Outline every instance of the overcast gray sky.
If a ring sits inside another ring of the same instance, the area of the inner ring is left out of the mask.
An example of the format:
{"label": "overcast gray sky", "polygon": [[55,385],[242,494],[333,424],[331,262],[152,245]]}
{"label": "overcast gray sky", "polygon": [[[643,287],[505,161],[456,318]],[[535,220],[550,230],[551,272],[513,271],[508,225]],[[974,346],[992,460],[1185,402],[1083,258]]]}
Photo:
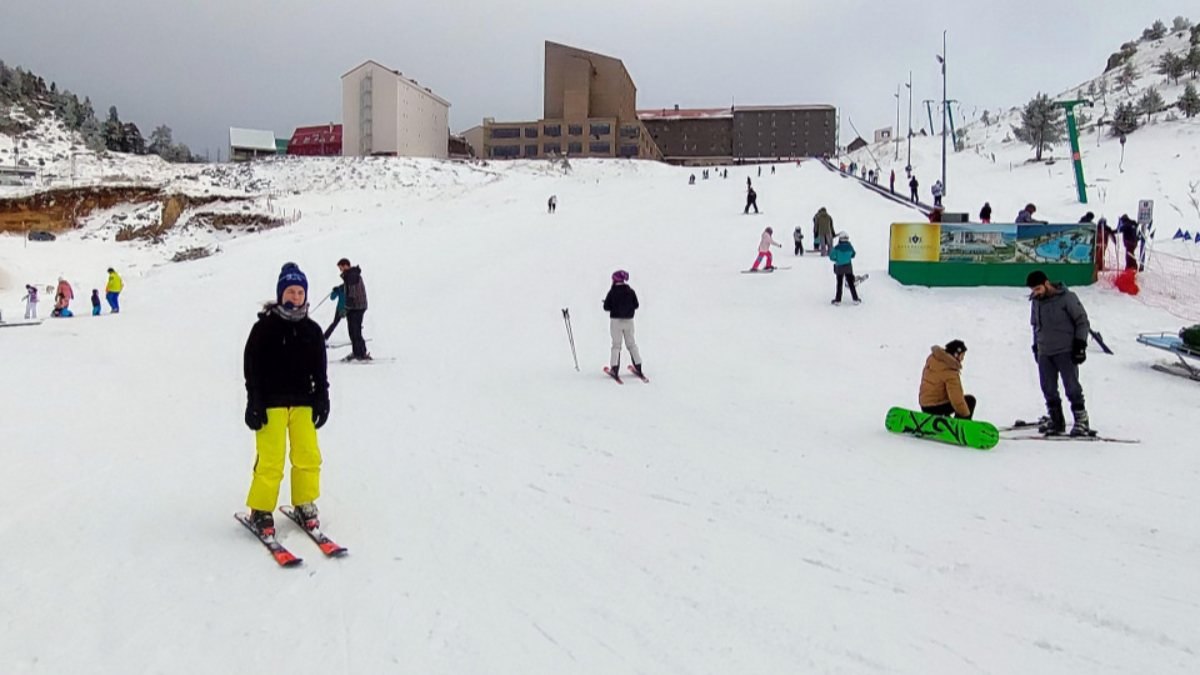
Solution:
{"label": "overcast gray sky", "polygon": [[283,138],[296,126],[340,121],[340,75],[369,58],[406,73],[451,102],[451,129],[457,133],[492,115],[498,119],[536,119],[541,113],[543,40],[550,39],[621,58],[638,86],[638,107],[719,106],[730,104],[831,103],[843,112],[842,143],[853,139],[847,117],[867,136],[874,128],[895,124],[895,86],[914,71],[914,127],[922,98],[940,98],[939,71],[933,55],[940,51],[942,29],[949,29],[949,97],[961,100],[965,110],[1005,107],[1023,102],[1039,90],[1056,93],[1100,73],[1108,55],[1159,17],[1168,23],[1179,13],[1200,21],[1200,4],[1173,0],[1006,0],[943,2],[920,0],[761,0],[739,3],[722,0],[612,0],[590,3],[559,0],[415,2],[411,0],[32,0],[0,0],[0,60],[27,68],[94,101],[98,115],[114,104],[147,135],[156,124],[167,123],[197,153],[225,148],[229,125],[270,129]]}

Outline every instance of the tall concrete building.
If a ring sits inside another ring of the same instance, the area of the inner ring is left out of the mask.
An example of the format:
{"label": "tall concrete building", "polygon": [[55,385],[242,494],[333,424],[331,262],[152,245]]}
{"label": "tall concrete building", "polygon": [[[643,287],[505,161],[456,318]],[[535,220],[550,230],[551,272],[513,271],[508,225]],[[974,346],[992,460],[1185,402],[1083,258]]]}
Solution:
{"label": "tall concrete building", "polygon": [[547,41],[545,45],[544,68],[543,115],[541,119],[521,122],[497,122],[485,119],[482,156],[490,158],[589,157],[620,157],[661,159],[661,154],[636,114],[637,87],[620,59]]}
{"label": "tall concrete building", "polygon": [[448,114],[450,103],[416,81],[406,77],[399,71],[388,68],[371,59],[342,76],[343,112],[342,154],[348,156],[389,155],[393,156],[447,158],[449,137]]}
{"label": "tall concrete building", "polygon": [[650,109],[638,111],[639,116],[667,162],[685,164],[710,164],[737,161],[768,161],[836,154],[837,122],[837,109],[830,105],[793,105],[789,106],[741,106],[724,108],[680,109],[677,105],[669,109]]}

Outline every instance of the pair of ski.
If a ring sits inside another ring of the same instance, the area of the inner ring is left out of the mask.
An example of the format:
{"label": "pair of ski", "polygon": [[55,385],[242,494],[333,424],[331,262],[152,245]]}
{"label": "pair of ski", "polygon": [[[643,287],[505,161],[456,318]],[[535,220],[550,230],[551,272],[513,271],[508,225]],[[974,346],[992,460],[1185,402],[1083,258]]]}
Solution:
{"label": "pair of ski", "polygon": [[790,266],[773,266],[769,268],[757,269],[742,270],[741,273],[747,274],[758,273],[769,273],[773,272],[777,270],[783,270],[790,269]]}
{"label": "pair of ski", "polygon": [[1034,431],[1034,434],[1024,435],[1009,435],[1003,437],[1009,440],[1077,441],[1086,441],[1131,444],[1138,444],[1140,440],[1108,437],[1099,435],[1094,429],[1088,435],[1073,435],[1065,433],[1042,433],[1038,430],[1039,422],[1035,421],[1016,420],[1012,425],[998,428],[998,432],[1005,433],[1028,431]]}
{"label": "pair of ski", "polygon": [[893,407],[887,413],[885,424],[887,431],[979,450],[989,450],[996,446],[1001,439],[1018,441],[1033,440],[1056,441],[1084,441],[1134,444],[1141,441],[1106,437],[1098,435],[1072,436],[1064,434],[1002,435],[1000,434],[1032,429],[1036,432],[1038,423],[1019,420],[1012,425],[999,428],[985,421],[964,419]]}
{"label": "pair of ski", "polygon": [[[284,567],[291,567],[299,565],[304,561],[292,553],[278,541],[274,534],[264,534],[254,527],[245,513],[234,513],[234,518],[250,531],[268,550],[279,566]],[[331,558],[340,557],[348,553],[348,549],[337,544],[321,531],[319,527],[311,528],[307,527],[298,514],[291,506],[281,506],[278,510],[304,531],[312,541],[316,543],[325,556]]]}
{"label": "pair of ski", "polygon": [[[603,369],[604,373],[616,381],[617,384],[624,384],[624,381],[620,377],[619,372],[606,365]],[[640,379],[645,383],[649,384],[649,380],[645,376],[638,373],[632,365],[627,365],[627,370],[634,376]]]}

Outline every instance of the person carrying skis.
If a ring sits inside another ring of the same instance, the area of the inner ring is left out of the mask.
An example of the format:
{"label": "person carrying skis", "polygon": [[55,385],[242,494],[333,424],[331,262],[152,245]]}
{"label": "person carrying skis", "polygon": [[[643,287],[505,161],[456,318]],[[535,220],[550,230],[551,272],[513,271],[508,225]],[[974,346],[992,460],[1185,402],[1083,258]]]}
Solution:
{"label": "person carrying skis", "polygon": [[804,251],[803,246],[803,235],[802,226],[798,225],[795,229],[793,234],[795,249],[794,255],[798,256],[803,254]]}
{"label": "person carrying skis", "polygon": [[935,181],[935,182],[931,188],[931,192],[934,199],[934,206],[942,206],[942,198],[944,195],[944,185],[940,179]]}
{"label": "person carrying skis", "polygon": [[362,330],[365,312],[368,307],[366,287],[361,275],[361,270],[359,266],[352,266],[348,259],[342,257],[337,264],[344,285],[346,317],[352,346],[352,353],[342,360],[348,361],[359,360],[373,360],[367,350]]}
{"label": "person carrying skis", "polygon": [[1033,332],[1032,351],[1038,366],[1040,385],[1049,415],[1039,425],[1039,431],[1045,434],[1061,434],[1067,431],[1058,382],[1061,378],[1074,418],[1074,425],[1069,433],[1073,436],[1093,436],[1086,411],[1084,393],[1079,380],[1078,366],[1085,362],[1090,325],[1086,311],[1076,295],[1060,283],[1050,283],[1044,271],[1036,270],[1027,275],[1027,285],[1031,290],[1031,324]]}
{"label": "person carrying skis", "polygon": [[747,187],[747,198],[746,205],[744,209],[744,214],[748,214],[751,207],[753,207],[756,214],[760,213],[759,212],[756,201],[757,197],[756,192],[752,187]]}
{"label": "person carrying skis", "polygon": [[992,208],[989,202],[985,202],[979,213],[980,222],[984,224],[991,224]]}
{"label": "person carrying skis", "polygon": [[854,304],[859,305],[861,301],[856,292],[855,279],[852,264],[852,260],[856,254],[847,234],[843,232],[839,236],[839,242],[828,254],[834,265],[834,270],[837,282],[835,299],[830,303],[834,305],[840,305],[842,300],[843,284],[847,284]]}
{"label": "person carrying skis", "polygon": [[99,316],[101,313],[101,303],[98,289],[93,289],[91,296],[92,314],[94,316]]}
{"label": "person carrying skis", "polygon": [[976,398],[971,395],[964,395],[961,379],[961,373],[963,362],[967,349],[963,341],[955,339],[947,343],[945,347],[933,346],[922,373],[919,391],[919,403],[923,412],[945,416],[953,416],[963,419],[971,419],[977,404]]}
{"label": "person carrying skis", "polygon": [[1021,224],[1046,224],[1046,221],[1037,220],[1033,218],[1033,214],[1037,211],[1035,204],[1029,203],[1019,212],[1015,220],[1016,223]]}
{"label": "person carrying skis", "polygon": [[347,315],[346,304],[346,294],[345,283],[333,287],[329,299],[336,301],[335,317],[332,322],[324,332],[324,337],[327,342],[334,331],[339,324]]}
{"label": "person carrying skis", "polygon": [[26,320],[37,318],[38,290],[34,285],[26,284],[25,288],[28,293],[21,299],[27,302],[24,316]]}
{"label": "person carrying skis", "polygon": [[760,244],[758,248],[758,254],[750,271],[757,271],[760,264],[765,257],[766,262],[765,271],[770,271],[774,270],[771,247],[781,247],[781,245],[773,239],[773,227],[767,227],[763,232],[760,239]]}
{"label": "person carrying skis", "polygon": [[119,296],[123,289],[123,281],[120,276],[112,267],[107,269],[108,275],[108,279],[106,285],[106,299],[112,313],[119,313],[120,309],[119,302]]}
{"label": "person carrying skis", "polygon": [[640,307],[635,291],[628,285],[629,273],[623,270],[617,270],[611,275],[612,285],[603,302],[603,309],[610,314],[611,351],[610,356],[610,375],[619,380],[620,357],[623,341],[630,354],[634,371],[640,377],[645,377],[642,367],[642,361],[638,347],[635,341],[634,313]]}
{"label": "person carrying skis", "polygon": [[320,327],[308,315],[306,275],[293,263],[287,263],[282,268],[277,281],[275,301],[266,305],[251,330],[244,351],[244,374],[247,393],[245,424],[255,433],[256,459],[246,504],[250,509],[249,522],[262,535],[274,534],[273,512],[276,506],[289,442],[291,446],[291,501],[306,526],[318,527],[318,511],[315,502],[320,495],[320,469],[322,461],[316,432],[327,422],[330,411],[326,351]]}
{"label": "person carrying skis", "polygon": [[814,229],[815,247],[819,250],[822,257],[829,255],[830,250],[834,233],[834,224],[832,218],[827,212],[825,207],[820,207],[813,220],[814,224]]}

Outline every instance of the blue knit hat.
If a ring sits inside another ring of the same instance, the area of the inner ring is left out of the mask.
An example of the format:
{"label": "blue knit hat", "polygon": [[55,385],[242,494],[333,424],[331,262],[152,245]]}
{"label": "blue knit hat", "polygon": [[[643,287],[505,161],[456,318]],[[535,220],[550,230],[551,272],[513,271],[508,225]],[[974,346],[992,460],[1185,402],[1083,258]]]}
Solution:
{"label": "blue knit hat", "polygon": [[308,285],[306,276],[295,263],[290,262],[283,265],[277,283],[277,302],[282,302],[282,296],[285,289],[291,286],[299,286],[303,288],[307,297]]}

